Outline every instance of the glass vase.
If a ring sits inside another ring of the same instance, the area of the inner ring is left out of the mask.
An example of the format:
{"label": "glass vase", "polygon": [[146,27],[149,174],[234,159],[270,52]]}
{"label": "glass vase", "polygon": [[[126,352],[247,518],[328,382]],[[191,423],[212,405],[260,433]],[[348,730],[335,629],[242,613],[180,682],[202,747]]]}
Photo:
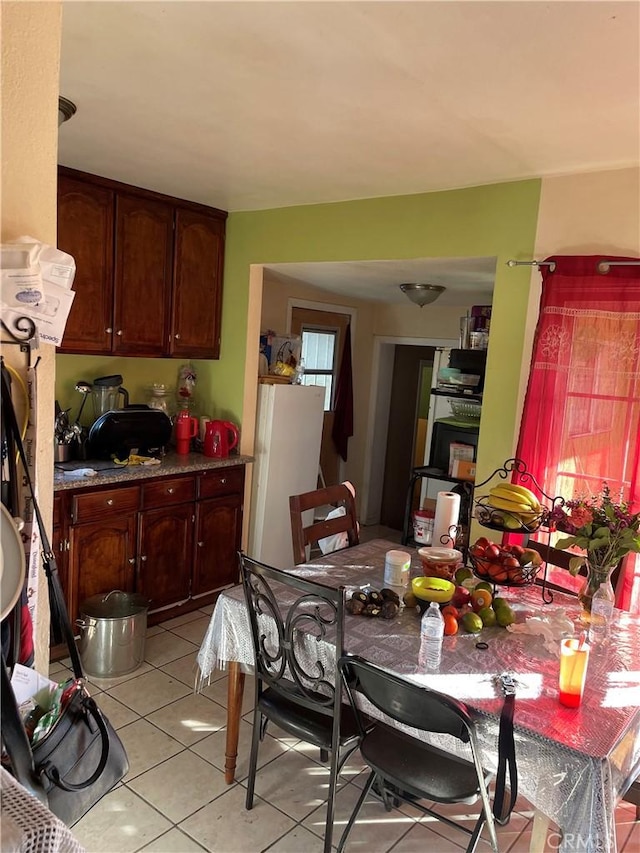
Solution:
{"label": "glass vase", "polygon": [[612,600],[614,596],[610,578],[615,566],[595,566],[587,561],[587,574],[583,585],[578,595],[580,601],[583,609],[582,620],[587,623],[590,621],[591,605],[593,596],[599,587],[603,584],[608,584]]}

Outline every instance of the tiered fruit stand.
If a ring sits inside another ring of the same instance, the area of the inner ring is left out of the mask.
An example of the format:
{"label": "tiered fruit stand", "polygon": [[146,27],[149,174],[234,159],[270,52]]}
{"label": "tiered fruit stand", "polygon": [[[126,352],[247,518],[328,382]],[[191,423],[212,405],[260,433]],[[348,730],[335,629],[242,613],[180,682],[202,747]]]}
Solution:
{"label": "tiered fruit stand", "polygon": [[[528,470],[524,462],[516,458],[510,458],[487,478],[474,486],[474,496],[475,518],[483,527],[509,535],[519,535],[525,537],[519,551],[511,551],[512,545],[500,546],[490,542],[491,548],[484,546],[482,552],[475,545],[469,548],[468,558],[475,576],[496,586],[522,587],[534,583],[542,570],[541,591],[543,603],[553,602],[553,594],[547,586],[547,563],[539,557],[522,566],[520,558],[529,551],[537,555],[537,551],[526,548],[530,534],[544,527],[547,531],[547,546],[549,543],[552,526],[550,521],[554,507],[564,505],[564,499],[559,496],[553,497],[544,492],[535,478]],[[521,514],[492,505],[490,495],[475,496],[479,490],[492,483],[497,484],[501,482],[518,484],[532,490],[541,503],[538,510],[530,509],[528,513]]]}

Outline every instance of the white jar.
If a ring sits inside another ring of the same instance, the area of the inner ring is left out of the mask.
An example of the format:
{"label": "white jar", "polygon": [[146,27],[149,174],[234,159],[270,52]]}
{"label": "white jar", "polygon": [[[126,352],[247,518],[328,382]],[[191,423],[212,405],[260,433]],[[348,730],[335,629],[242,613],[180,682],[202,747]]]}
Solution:
{"label": "white jar", "polygon": [[399,550],[391,550],[386,553],[384,579],[385,586],[391,586],[404,587],[408,584],[410,571],[411,559],[411,555],[407,552]]}

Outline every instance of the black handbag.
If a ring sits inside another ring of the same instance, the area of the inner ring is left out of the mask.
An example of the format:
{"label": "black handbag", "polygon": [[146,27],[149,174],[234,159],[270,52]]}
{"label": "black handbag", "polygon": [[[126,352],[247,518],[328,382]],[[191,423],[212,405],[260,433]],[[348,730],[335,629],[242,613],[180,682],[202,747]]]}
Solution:
{"label": "black handbag", "polygon": [[117,734],[86,689],[83,672],[59,579],[57,565],[48,540],[38,505],[35,498],[4,369],[2,375],[2,404],[9,428],[13,433],[33,502],[33,509],[40,530],[44,567],[48,582],[52,629],[55,635],[66,642],[74,675],[73,688],[51,730],[32,747],[21,720],[3,654],[1,677],[2,740],[15,777],[24,787],[48,805],[49,809],[67,825],[72,825],[125,776],[129,768],[126,752]]}

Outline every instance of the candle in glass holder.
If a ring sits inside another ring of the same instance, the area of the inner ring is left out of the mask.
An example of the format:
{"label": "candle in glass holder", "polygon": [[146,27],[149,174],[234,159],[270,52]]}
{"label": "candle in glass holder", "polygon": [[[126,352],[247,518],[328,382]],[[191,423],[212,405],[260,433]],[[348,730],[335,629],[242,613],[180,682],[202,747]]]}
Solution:
{"label": "candle in glass holder", "polygon": [[559,702],[568,707],[575,708],[580,705],[583,694],[589,655],[589,646],[585,641],[584,637],[579,638],[569,638],[561,641],[560,667],[559,678]]}

